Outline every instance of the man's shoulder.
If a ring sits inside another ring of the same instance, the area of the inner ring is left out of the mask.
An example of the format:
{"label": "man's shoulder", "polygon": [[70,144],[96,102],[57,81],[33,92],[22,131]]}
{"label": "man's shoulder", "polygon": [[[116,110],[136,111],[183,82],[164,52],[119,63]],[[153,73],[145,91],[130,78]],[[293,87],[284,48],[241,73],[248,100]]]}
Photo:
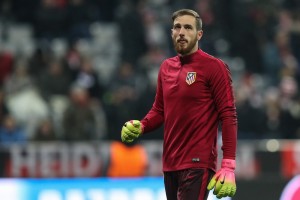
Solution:
{"label": "man's shoulder", "polygon": [[178,63],[180,61],[178,56],[172,56],[174,57],[169,57],[163,60],[161,64],[161,67],[174,66],[176,66]]}
{"label": "man's shoulder", "polygon": [[220,58],[214,56],[203,51],[201,53],[203,58],[210,63],[209,64],[210,67],[209,68],[210,70],[214,69],[219,70],[219,69],[228,68],[228,65]]}
{"label": "man's shoulder", "polygon": [[177,55],[172,57],[167,58],[162,62],[164,63],[174,63],[179,62],[179,56]]}
{"label": "man's shoulder", "polygon": [[199,50],[199,54],[201,55],[201,58],[214,63],[224,63],[221,59],[210,54],[202,50]]}

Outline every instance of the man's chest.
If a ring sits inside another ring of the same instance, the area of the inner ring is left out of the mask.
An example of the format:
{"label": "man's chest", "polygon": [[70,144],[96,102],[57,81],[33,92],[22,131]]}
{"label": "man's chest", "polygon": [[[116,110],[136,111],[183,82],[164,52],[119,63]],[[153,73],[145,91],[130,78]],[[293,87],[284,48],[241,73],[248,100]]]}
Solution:
{"label": "man's chest", "polygon": [[165,68],[162,73],[162,87],[165,100],[170,100],[176,98],[177,100],[184,99],[198,100],[203,100],[211,97],[210,89],[209,84],[206,77],[205,66],[197,65],[196,64],[192,65],[181,65],[177,65],[169,66]]}

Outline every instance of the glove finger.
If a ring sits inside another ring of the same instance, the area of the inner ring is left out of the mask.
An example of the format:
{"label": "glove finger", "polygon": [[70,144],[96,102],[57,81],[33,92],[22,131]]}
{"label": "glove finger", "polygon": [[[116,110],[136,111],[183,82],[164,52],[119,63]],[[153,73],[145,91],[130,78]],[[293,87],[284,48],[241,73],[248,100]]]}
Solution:
{"label": "glove finger", "polygon": [[140,122],[139,120],[131,120],[130,122],[134,125],[132,126],[139,128],[141,123]]}
{"label": "glove finger", "polygon": [[217,195],[218,198],[226,197],[227,196],[231,197],[234,196],[235,192],[236,192],[236,188],[235,184],[225,184],[227,183],[223,184],[222,188],[221,189]]}
{"label": "glove finger", "polygon": [[212,178],[209,183],[207,187],[208,191],[209,190],[213,189],[216,183],[219,178],[220,174],[220,172],[217,172]]}
{"label": "glove finger", "polygon": [[223,186],[225,179],[225,174],[221,173],[220,176],[219,176],[215,186],[214,193],[215,195],[219,193],[219,192]]}
{"label": "glove finger", "polygon": [[235,195],[236,191],[236,187],[234,184],[234,186],[229,189],[231,189],[228,195],[228,196],[233,197]]}
{"label": "glove finger", "polygon": [[216,185],[215,186],[213,194],[216,195],[218,195],[223,186],[223,184],[221,184],[221,183],[217,181]]}
{"label": "glove finger", "polygon": [[125,134],[122,134],[121,137],[122,142],[130,143],[134,141],[134,139],[127,138],[129,137]]}
{"label": "glove finger", "polygon": [[121,133],[121,138],[122,142],[127,142],[134,139],[134,137],[133,139],[130,135],[129,136],[130,132],[126,127],[123,127]]}
{"label": "glove finger", "polygon": [[136,128],[135,128],[131,130],[132,133],[136,135],[139,135],[140,134],[140,130]]}
{"label": "glove finger", "polygon": [[124,136],[124,134],[122,134],[121,137],[122,142],[126,142],[126,140]]}
{"label": "glove finger", "polygon": [[128,135],[123,131],[125,130],[122,130],[121,137],[122,142],[127,142],[128,138]]}
{"label": "glove finger", "polygon": [[126,138],[130,139],[134,139],[138,138],[139,135],[134,133],[126,127],[123,127],[123,134],[127,135]]}
{"label": "glove finger", "polygon": [[136,134],[140,134],[140,129],[134,126],[135,125],[131,123],[127,123],[126,126],[126,128],[132,132],[132,133]]}
{"label": "glove finger", "polygon": [[235,194],[236,190],[235,177],[233,173],[228,173],[226,177],[226,183],[228,183],[228,186],[230,190],[228,192],[228,196],[233,196]]}
{"label": "glove finger", "polygon": [[128,139],[124,142],[129,143],[130,143],[134,141],[134,139]]}
{"label": "glove finger", "polygon": [[225,184],[223,184],[222,188],[220,190],[217,194],[217,196],[216,194],[217,198],[220,198],[228,196],[227,195],[228,190],[228,186]]}
{"label": "glove finger", "polygon": [[213,189],[216,183],[216,177],[214,176],[210,181],[207,187],[208,191],[209,190]]}

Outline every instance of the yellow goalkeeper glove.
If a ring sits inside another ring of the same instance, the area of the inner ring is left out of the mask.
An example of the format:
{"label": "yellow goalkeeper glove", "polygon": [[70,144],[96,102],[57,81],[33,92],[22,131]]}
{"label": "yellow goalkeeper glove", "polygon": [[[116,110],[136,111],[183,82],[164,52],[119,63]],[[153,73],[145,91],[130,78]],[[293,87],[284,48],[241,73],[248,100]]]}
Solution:
{"label": "yellow goalkeeper glove", "polygon": [[235,166],[235,160],[227,159],[223,159],[222,161],[221,168],[213,177],[209,183],[207,187],[208,191],[214,188],[214,190],[213,194],[217,196],[217,198],[228,197],[226,196],[233,197],[236,191],[235,174],[234,175]]}
{"label": "yellow goalkeeper glove", "polygon": [[121,138],[122,142],[129,143],[133,142],[136,139],[143,133],[143,124],[138,120],[131,120],[127,122],[123,125],[121,132]]}

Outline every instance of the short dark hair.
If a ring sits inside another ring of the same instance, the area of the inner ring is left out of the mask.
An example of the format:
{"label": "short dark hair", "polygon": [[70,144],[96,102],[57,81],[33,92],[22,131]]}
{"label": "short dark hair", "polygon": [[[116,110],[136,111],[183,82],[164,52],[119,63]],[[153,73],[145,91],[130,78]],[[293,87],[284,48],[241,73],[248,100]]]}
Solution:
{"label": "short dark hair", "polygon": [[197,12],[193,10],[189,9],[182,9],[175,11],[172,15],[172,17],[173,23],[174,21],[177,17],[185,15],[189,15],[195,17],[196,21],[196,29],[198,30],[202,30],[202,20]]}

